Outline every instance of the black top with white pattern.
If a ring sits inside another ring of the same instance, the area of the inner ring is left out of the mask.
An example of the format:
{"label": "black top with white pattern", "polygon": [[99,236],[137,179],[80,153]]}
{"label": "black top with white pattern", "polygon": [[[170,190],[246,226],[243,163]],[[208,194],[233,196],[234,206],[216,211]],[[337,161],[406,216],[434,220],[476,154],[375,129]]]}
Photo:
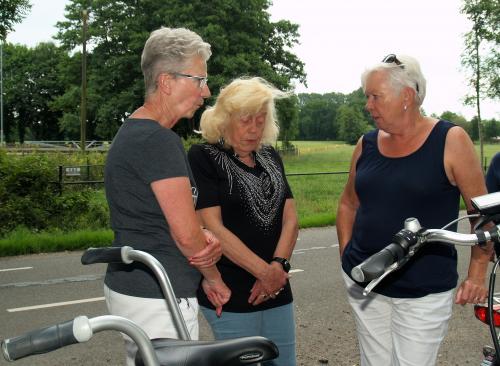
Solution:
{"label": "black top with white pattern", "polygon": [[[231,150],[226,150],[211,144],[193,145],[188,153],[188,157],[199,192],[197,209],[220,206],[224,226],[234,234],[251,250],[268,263],[272,260],[281,233],[283,212],[286,199],[293,197],[285,176],[283,164],[277,152],[269,145],[254,153],[255,167],[249,167],[238,159]],[[268,300],[255,307],[247,302],[256,279],[252,275],[223,256],[217,265],[224,281],[232,291],[231,299],[224,307],[224,311],[237,312],[249,312],[262,310],[284,305],[292,302],[292,295],[289,283],[276,298]],[[198,299],[200,304],[213,309],[202,289],[198,289]]]}

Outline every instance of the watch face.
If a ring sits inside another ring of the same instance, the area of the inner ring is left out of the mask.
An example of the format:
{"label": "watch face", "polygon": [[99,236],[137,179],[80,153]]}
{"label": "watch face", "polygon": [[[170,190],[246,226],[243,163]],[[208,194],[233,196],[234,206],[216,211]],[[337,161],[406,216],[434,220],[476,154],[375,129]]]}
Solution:
{"label": "watch face", "polygon": [[291,266],[288,260],[285,259],[283,263],[282,263],[284,270],[284,271],[288,273],[290,270]]}
{"label": "watch face", "polygon": [[291,266],[289,262],[289,261],[284,258],[279,257],[275,257],[274,259],[273,257],[273,261],[275,261],[281,264],[283,268],[284,271],[288,273],[290,270]]}

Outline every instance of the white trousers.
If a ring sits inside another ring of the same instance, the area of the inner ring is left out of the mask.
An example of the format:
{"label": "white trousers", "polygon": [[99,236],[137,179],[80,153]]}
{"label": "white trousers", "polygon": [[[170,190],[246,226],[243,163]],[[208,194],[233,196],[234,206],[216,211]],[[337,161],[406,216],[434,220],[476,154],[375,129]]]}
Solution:
{"label": "white trousers", "polygon": [[348,294],[348,300],[352,308],[356,322],[361,361],[361,366],[431,366],[435,364],[440,345],[447,332],[449,320],[451,318],[453,301],[453,290],[435,294],[431,294],[420,298],[392,298],[371,292],[366,298],[362,293],[363,288],[355,283],[342,271]]}
{"label": "white trousers", "polygon": [[[133,321],[138,325],[146,332],[150,339],[161,338],[173,338],[178,339],[179,337],[165,299],[144,298],[125,295],[116,292],[110,289],[105,285],[104,291],[107,307],[110,314],[123,317]],[[179,304],[179,306],[192,340],[197,340],[199,336],[198,314],[199,306],[196,298],[182,298]],[[131,366],[135,365],[135,355],[138,348],[131,338],[124,334],[122,334],[125,341],[127,356],[126,362],[127,366]]]}

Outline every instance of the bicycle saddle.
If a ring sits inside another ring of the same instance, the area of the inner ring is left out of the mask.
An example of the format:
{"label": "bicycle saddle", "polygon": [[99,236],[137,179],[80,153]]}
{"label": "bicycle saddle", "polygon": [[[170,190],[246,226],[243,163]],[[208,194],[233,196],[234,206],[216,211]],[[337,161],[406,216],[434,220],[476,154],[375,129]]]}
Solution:
{"label": "bicycle saddle", "polygon": [[[171,339],[156,339],[152,340],[153,345],[161,365],[165,366],[169,365],[182,366],[234,366],[247,365],[273,359],[279,356],[279,352],[277,346],[271,341],[266,338],[259,336],[253,336],[217,341],[187,341]],[[135,361],[137,366],[142,366],[144,365],[140,352],[138,352]]]}

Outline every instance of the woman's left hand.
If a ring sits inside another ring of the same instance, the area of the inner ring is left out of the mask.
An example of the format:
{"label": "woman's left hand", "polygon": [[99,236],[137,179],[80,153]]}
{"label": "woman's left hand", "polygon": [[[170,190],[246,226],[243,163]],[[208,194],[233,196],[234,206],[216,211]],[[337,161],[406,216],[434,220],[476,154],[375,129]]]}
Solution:
{"label": "woman's left hand", "polygon": [[206,229],[202,229],[205,239],[206,243],[206,247],[202,250],[194,255],[188,258],[190,264],[198,268],[207,268],[213,266],[221,258],[222,254],[222,248],[219,241],[213,233]]}
{"label": "woman's left hand", "polygon": [[484,279],[482,280],[469,277],[463,281],[458,289],[456,294],[455,303],[463,305],[470,303],[472,304],[485,302],[487,297],[488,291],[484,285]]}
{"label": "woman's left hand", "polygon": [[261,280],[256,280],[251,290],[248,302],[255,306],[260,304],[267,300],[276,298],[283,289],[283,287],[269,293],[267,291]]}
{"label": "woman's left hand", "polygon": [[260,280],[256,280],[253,287],[252,287],[248,301],[250,303],[255,306],[260,304],[269,299],[270,299],[269,295],[267,294],[261,281]]}
{"label": "woman's left hand", "polygon": [[222,306],[228,302],[230,298],[231,294],[231,290],[227,286],[220,278],[217,280],[207,280],[205,277],[202,281],[202,287],[209,301],[212,303],[216,310],[216,314],[219,318],[222,313]]}

